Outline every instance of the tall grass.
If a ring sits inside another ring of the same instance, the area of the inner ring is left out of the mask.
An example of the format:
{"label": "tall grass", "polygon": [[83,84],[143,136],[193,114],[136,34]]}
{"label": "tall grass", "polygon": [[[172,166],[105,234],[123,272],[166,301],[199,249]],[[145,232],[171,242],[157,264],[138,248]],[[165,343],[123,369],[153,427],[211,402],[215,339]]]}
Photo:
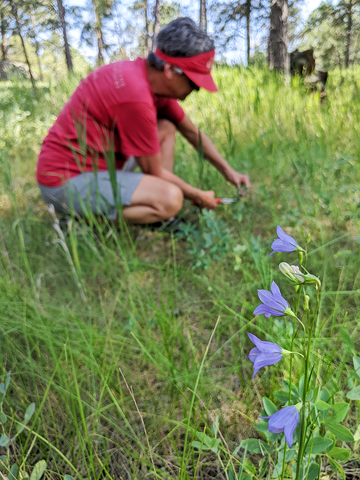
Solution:
{"label": "tall grass", "polygon": [[[277,223],[298,239],[311,234],[309,265],[324,281],[316,340],[321,358],[318,376],[341,387],[346,381],[347,363],[359,349],[359,209],[360,85],[358,70],[330,74],[326,101],[322,106],[318,95],[308,95],[295,78],[289,86],[267,70],[222,67],[215,74],[220,92],[217,96],[202,92],[192,95],[184,104],[188,114],[211,138],[233,167],[249,174],[253,184],[250,194],[239,205],[217,208],[214,222],[224,222],[229,230],[228,246],[218,257],[205,248],[204,254],[212,257],[207,270],[196,269],[186,241],[133,228],[129,231],[133,242],[106,221],[97,225],[97,236],[87,224],[74,221],[65,242],[81,286],[80,290],[51,219],[39,196],[33,175],[42,139],[79,80],[74,78],[39,89],[40,99],[34,100],[29,84],[0,83],[0,156],[2,160],[0,202],[2,213],[0,223],[0,363],[3,375],[10,370],[13,378],[3,407],[8,416],[19,421],[30,402],[35,402],[39,414],[30,431],[24,431],[10,451],[11,462],[25,459],[29,466],[46,458],[48,478],[61,478],[65,473],[77,478],[230,478],[224,467],[208,451],[199,455],[190,445],[197,431],[208,431],[218,415],[222,433],[232,452],[242,439],[262,436],[253,426],[261,409],[261,392],[280,390],[286,369],[278,365],[251,382],[251,366],[246,359],[250,346],[244,331],[258,333],[271,342],[281,332],[284,348],[290,348],[291,332],[287,319],[269,320],[251,315],[258,302],[256,292],[278,276],[273,260],[267,257]],[[180,137],[177,143],[175,172],[194,185],[215,190],[217,196],[232,196],[235,192],[210,165],[200,163],[196,153]],[[199,214],[186,205],[183,213],[194,221]],[[333,335],[340,323],[346,344]],[[241,450],[233,457],[240,462],[244,454]],[[352,423],[359,410],[351,409]],[[3,425],[5,434],[11,424]],[[29,445],[36,440],[29,454]]]}

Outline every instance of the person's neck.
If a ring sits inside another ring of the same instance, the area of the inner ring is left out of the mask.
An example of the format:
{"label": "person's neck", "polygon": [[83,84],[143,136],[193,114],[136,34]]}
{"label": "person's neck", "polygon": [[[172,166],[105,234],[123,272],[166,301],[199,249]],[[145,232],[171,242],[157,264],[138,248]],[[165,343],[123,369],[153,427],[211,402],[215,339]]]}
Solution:
{"label": "person's neck", "polygon": [[149,65],[149,64],[146,60],[146,69],[148,77],[149,82],[152,90],[155,95],[160,96],[166,96],[167,92],[166,86],[164,83],[164,73],[155,69]]}

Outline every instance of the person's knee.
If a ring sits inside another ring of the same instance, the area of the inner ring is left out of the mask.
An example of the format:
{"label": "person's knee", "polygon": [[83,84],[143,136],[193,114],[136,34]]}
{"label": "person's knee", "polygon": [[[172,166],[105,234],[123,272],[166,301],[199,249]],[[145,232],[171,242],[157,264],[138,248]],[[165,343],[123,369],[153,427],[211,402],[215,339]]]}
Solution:
{"label": "person's knee", "polygon": [[161,119],[158,121],[159,133],[160,135],[163,139],[171,137],[171,138],[175,138],[176,130],[175,124],[170,121],[165,119]]}
{"label": "person's knee", "polygon": [[169,218],[177,214],[181,210],[183,203],[183,198],[184,200],[183,194],[180,188],[175,185],[169,184],[167,190],[164,200],[164,206],[166,217]]}

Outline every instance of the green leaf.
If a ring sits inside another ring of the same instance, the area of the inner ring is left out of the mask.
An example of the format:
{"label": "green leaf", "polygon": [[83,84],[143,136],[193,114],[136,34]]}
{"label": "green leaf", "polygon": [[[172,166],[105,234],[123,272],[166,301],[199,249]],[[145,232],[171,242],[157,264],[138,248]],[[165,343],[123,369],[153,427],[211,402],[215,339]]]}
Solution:
{"label": "green leaf", "polygon": [[341,466],[335,459],[329,458],[329,461],[332,467],[335,472],[337,471],[340,477],[344,480],[346,480],[345,472]]}
{"label": "green leaf", "polygon": [[306,478],[306,480],[314,480],[318,477],[320,468],[318,464],[316,463],[312,463],[309,468],[308,474]]}
{"label": "green leaf", "polygon": [[350,399],[351,400],[360,400],[360,386],[358,386],[354,388],[347,393],[346,397]]}
{"label": "green leaf", "polygon": [[47,466],[45,460],[40,460],[42,461],[37,462],[33,469],[32,474],[31,472],[30,480],[40,480],[40,479],[45,471]]}
{"label": "green leaf", "polygon": [[302,376],[299,383],[299,396],[302,400],[303,396],[304,384],[305,380],[304,376]]}
{"label": "green leaf", "polygon": [[337,460],[342,461],[347,461],[349,458],[351,454],[351,450],[350,449],[335,447],[333,449],[328,452],[328,455]]}
{"label": "green leaf", "polygon": [[3,447],[7,447],[10,443],[9,437],[5,434],[2,434],[0,438],[0,446]]}
{"label": "green leaf", "polygon": [[204,444],[197,441],[193,441],[191,444],[191,446],[200,450],[202,450],[207,451],[211,449],[207,447]]}
{"label": "green leaf", "polygon": [[8,372],[5,379],[5,394],[8,388],[10,383],[10,379],[11,375],[10,372]]}
{"label": "green leaf", "polygon": [[281,475],[282,469],[282,465],[281,463],[277,463],[277,464],[274,469],[272,476],[272,478],[279,478]]}
{"label": "green leaf", "polygon": [[263,397],[263,400],[264,408],[268,416],[270,416],[274,414],[277,410],[277,408],[271,400],[266,397]]}
{"label": "green leaf", "polygon": [[353,361],[355,372],[359,378],[360,376],[360,357],[353,356]]}
{"label": "green leaf", "polygon": [[345,418],[349,408],[349,404],[347,403],[337,403],[331,407],[332,414],[327,417],[327,422],[332,423],[338,423],[342,422]]}
{"label": "green leaf", "polygon": [[317,436],[319,437],[314,437],[314,439],[309,441],[307,446],[306,449],[306,453],[308,453],[311,451],[312,454],[317,454],[325,450],[333,444],[333,441],[330,439],[321,437]]}
{"label": "green leaf", "polygon": [[247,449],[250,453],[254,453],[261,454],[268,453],[270,450],[270,446],[262,440],[258,439],[248,439],[241,441],[241,443],[240,444],[241,448],[247,448]]}
{"label": "green leaf", "polygon": [[16,464],[13,464],[10,469],[10,470],[7,474],[7,476],[8,480],[17,480],[18,472],[18,468]]}
{"label": "green leaf", "polygon": [[352,338],[350,336],[347,330],[346,330],[342,328],[339,333],[342,340],[348,345],[351,350],[354,350],[354,342]]}
{"label": "green leaf", "polygon": [[33,404],[30,404],[25,413],[24,420],[23,424],[24,423],[26,425],[28,423],[32,416],[35,410],[35,403],[31,403]]}
{"label": "green leaf", "polygon": [[325,388],[321,391],[320,396],[320,400],[325,401],[323,402],[328,402],[330,398],[330,395],[327,389]]}
{"label": "green leaf", "polygon": [[327,403],[321,400],[317,400],[319,401],[315,402],[315,406],[316,406],[318,410],[323,411],[329,410],[331,406]]}
{"label": "green leaf", "polygon": [[251,475],[256,475],[256,469],[254,465],[250,460],[246,458],[246,459],[244,463],[244,470],[248,473],[253,474]]}
{"label": "green leaf", "polygon": [[360,424],[359,424],[356,431],[354,435],[354,441],[356,441],[356,442],[360,440]]}
{"label": "green leaf", "polygon": [[211,449],[216,448],[221,442],[221,440],[220,439],[212,438],[208,436],[203,432],[197,432],[196,434],[199,440],[207,447]]}
{"label": "green leaf", "polygon": [[0,422],[3,424],[5,424],[7,420],[7,417],[5,413],[4,412],[0,412]]}
{"label": "green leaf", "polygon": [[345,427],[341,425],[325,422],[325,425],[329,431],[333,433],[337,439],[346,442],[353,442],[354,440],[353,434]]}
{"label": "green leaf", "polygon": [[[283,390],[279,390],[273,392],[275,399],[282,403],[286,403],[289,399],[289,394],[288,390],[287,392]],[[292,390],[291,395],[292,400],[297,401],[298,399],[298,398],[294,392]]]}
{"label": "green leaf", "polygon": [[4,383],[0,383],[0,393],[3,394],[5,393],[5,387]]}

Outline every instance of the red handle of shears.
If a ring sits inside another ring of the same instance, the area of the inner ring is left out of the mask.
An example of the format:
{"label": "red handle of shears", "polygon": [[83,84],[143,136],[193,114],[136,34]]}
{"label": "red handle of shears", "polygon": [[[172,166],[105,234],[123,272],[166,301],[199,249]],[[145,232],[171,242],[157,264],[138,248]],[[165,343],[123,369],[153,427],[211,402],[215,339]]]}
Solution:
{"label": "red handle of shears", "polygon": [[[222,199],[220,198],[216,198],[214,199],[216,204],[219,205],[217,204],[222,204]],[[192,205],[197,205],[193,200]]]}

